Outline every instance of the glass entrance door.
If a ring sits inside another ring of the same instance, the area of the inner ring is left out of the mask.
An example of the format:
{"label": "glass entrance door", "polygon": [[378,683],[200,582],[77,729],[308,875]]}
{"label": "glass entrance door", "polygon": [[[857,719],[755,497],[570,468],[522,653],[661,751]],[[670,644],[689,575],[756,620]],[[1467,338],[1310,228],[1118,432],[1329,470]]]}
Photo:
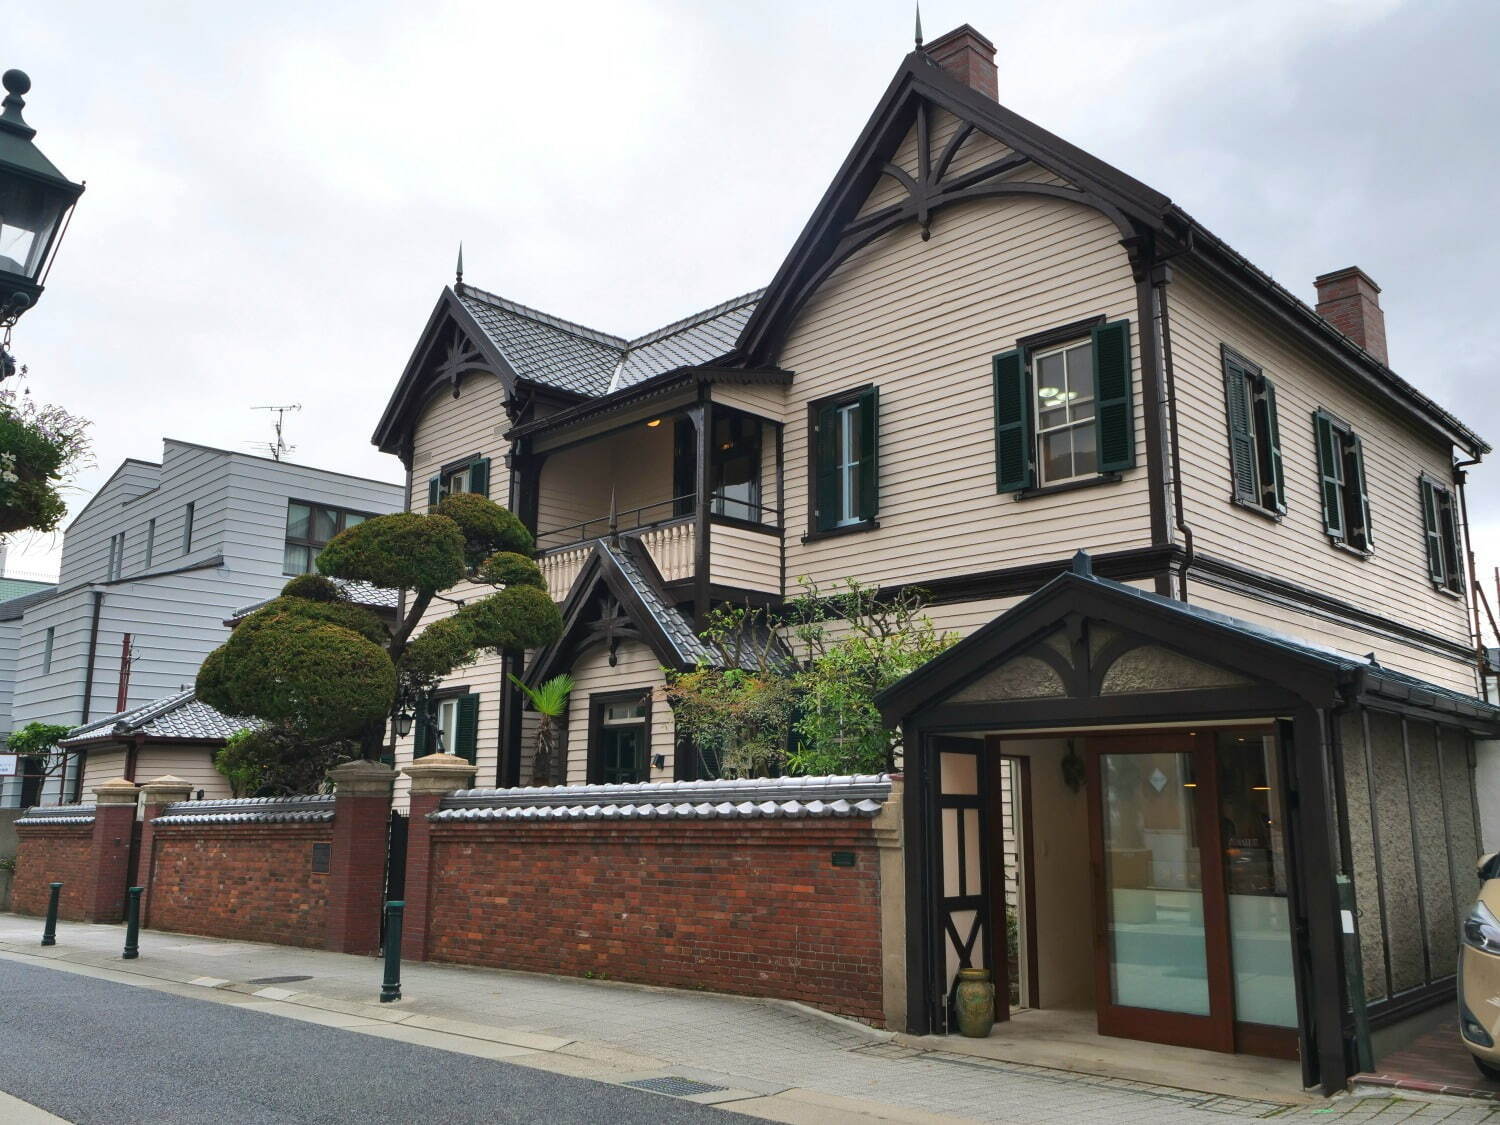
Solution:
{"label": "glass entrance door", "polygon": [[1090,739],[1089,761],[1090,821],[1095,910],[1096,1002],[1100,1034],[1232,1051],[1234,1043],[1223,873],[1219,859],[1216,774],[1212,741],[1190,733],[1166,733]]}

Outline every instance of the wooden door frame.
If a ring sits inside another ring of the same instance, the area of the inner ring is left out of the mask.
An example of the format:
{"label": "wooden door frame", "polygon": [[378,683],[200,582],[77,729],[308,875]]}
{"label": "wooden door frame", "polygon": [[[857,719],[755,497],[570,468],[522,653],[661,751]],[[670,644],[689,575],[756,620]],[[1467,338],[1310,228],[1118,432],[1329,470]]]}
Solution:
{"label": "wooden door frame", "polygon": [[[1099,1034],[1234,1053],[1235,1048],[1233,980],[1229,946],[1227,898],[1219,846],[1218,789],[1211,734],[1172,729],[1155,733],[1123,735],[1091,735],[1086,741],[1086,758],[1091,871],[1090,878],[1094,911],[1095,1001]],[[1103,794],[1099,757],[1108,754],[1182,753],[1193,754],[1197,787],[1195,797],[1209,1010],[1203,1016],[1116,1005],[1111,1001],[1112,991],[1109,904],[1106,892],[1103,829]]]}

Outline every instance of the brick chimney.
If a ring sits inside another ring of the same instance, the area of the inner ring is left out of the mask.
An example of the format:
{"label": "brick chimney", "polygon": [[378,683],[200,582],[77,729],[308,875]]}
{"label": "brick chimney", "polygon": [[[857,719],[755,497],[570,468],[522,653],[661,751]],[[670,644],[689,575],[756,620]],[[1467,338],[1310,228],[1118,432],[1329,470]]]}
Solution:
{"label": "brick chimney", "polygon": [[964,24],[926,45],[924,49],[928,56],[950,75],[990,99],[998,101],[998,84],[994,44],[970,25]]}
{"label": "brick chimney", "polygon": [[1388,363],[1384,317],[1377,298],[1381,288],[1359,267],[1349,267],[1316,277],[1315,281],[1318,297],[1316,312],[1342,333],[1358,344],[1383,364]]}

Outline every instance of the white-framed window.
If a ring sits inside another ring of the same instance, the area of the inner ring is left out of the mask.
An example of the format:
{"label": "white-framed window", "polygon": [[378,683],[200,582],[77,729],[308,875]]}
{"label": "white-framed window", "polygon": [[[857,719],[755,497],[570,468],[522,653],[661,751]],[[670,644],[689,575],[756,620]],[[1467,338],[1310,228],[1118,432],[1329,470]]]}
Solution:
{"label": "white-framed window", "polygon": [[113,534],[109,541],[109,549],[106,581],[117,581],[121,578],[123,566],[124,544],[124,532]]}
{"label": "white-framed window", "polygon": [[1038,484],[1047,485],[1095,476],[1098,471],[1097,432],[1095,421],[1093,343],[1086,339],[1036,353],[1031,357],[1032,387],[1036,428]]}
{"label": "white-framed window", "polygon": [[860,402],[854,401],[835,407],[837,453],[836,466],[839,482],[839,508],[834,526],[846,526],[860,521],[860,468],[862,457],[860,441]]}
{"label": "white-framed window", "polygon": [[452,755],[457,753],[458,722],[460,696],[440,700],[437,705],[437,728],[441,735],[440,752]]}

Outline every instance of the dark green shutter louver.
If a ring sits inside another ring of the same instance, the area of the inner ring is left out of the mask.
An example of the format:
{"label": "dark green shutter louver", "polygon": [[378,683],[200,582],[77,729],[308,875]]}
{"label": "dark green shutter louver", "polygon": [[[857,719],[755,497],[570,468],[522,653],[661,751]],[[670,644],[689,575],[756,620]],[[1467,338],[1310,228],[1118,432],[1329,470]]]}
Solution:
{"label": "dark green shutter louver", "polygon": [[838,418],[836,406],[826,405],[818,408],[815,416],[814,455],[814,527],[820,531],[830,530],[837,525],[840,515],[840,486],[838,470]]}
{"label": "dark green shutter louver", "polygon": [[1233,496],[1244,503],[1261,504],[1263,499],[1258,493],[1256,478],[1256,462],[1250,386],[1248,375],[1244,368],[1227,354],[1224,358],[1224,371],[1227,420],[1230,446]]}
{"label": "dark green shutter louver", "polygon": [[994,415],[996,454],[996,491],[1013,492],[1029,488],[1032,483],[1032,445],[1028,391],[1024,357],[1020,349],[997,354],[993,359]]}
{"label": "dark green shutter louver", "polygon": [[1129,320],[1119,320],[1096,326],[1092,333],[1094,364],[1095,402],[1099,472],[1118,472],[1134,467],[1134,432]]}
{"label": "dark green shutter louver", "polygon": [[418,703],[414,711],[413,736],[414,741],[413,750],[413,758],[419,758],[431,753],[430,708],[428,701],[424,699]]}
{"label": "dark green shutter louver", "polygon": [[1454,592],[1463,592],[1465,576],[1462,541],[1457,520],[1453,492],[1440,488],[1439,516],[1445,559],[1447,587]]}
{"label": "dark green shutter louver", "polygon": [[1275,386],[1268,377],[1260,376],[1260,393],[1256,402],[1256,409],[1259,414],[1262,431],[1266,436],[1262,452],[1262,488],[1265,506],[1283,514],[1286,510],[1284,475],[1279,438]]}
{"label": "dark green shutter louver", "polygon": [[472,463],[469,470],[469,491],[478,495],[487,497],[489,494],[490,458],[481,458]]}
{"label": "dark green shutter louver", "polygon": [[1372,550],[1374,546],[1369,503],[1365,477],[1365,466],[1361,438],[1351,433],[1347,438],[1347,480],[1346,495],[1351,495],[1353,511],[1348,514],[1351,537],[1355,545],[1364,550]]}
{"label": "dark green shutter louver", "polygon": [[1440,520],[1440,499],[1436,485],[1424,478],[1419,480],[1419,487],[1430,580],[1436,584],[1443,585],[1446,581],[1445,552]]}
{"label": "dark green shutter louver", "polygon": [[859,488],[859,502],[858,519],[866,521],[874,519],[879,509],[879,387],[872,387],[861,393],[858,401],[861,457],[858,470]]}
{"label": "dark green shutter louver", "polygon": [[1322,411],[1316,411],[1314,417],[1323,521],[1326,533],[1337,539],[1344,539],[1345,527],[1342,510],[1341,452],[1339,435],[1335,432],[1331,418]]}
{"label": "dark green shutter louver", "polygon": [[477,724],[479,696],[474,693],[458,697],[454,739],[455,745],[451,752],[473,764],[476,762],[477,748]]}
{"label": "dark green shutter louver", "polygon": [[428,506],[429,510],[436,507],[441,497],[441,477],[437,476],[430,479],[428,483]]}

